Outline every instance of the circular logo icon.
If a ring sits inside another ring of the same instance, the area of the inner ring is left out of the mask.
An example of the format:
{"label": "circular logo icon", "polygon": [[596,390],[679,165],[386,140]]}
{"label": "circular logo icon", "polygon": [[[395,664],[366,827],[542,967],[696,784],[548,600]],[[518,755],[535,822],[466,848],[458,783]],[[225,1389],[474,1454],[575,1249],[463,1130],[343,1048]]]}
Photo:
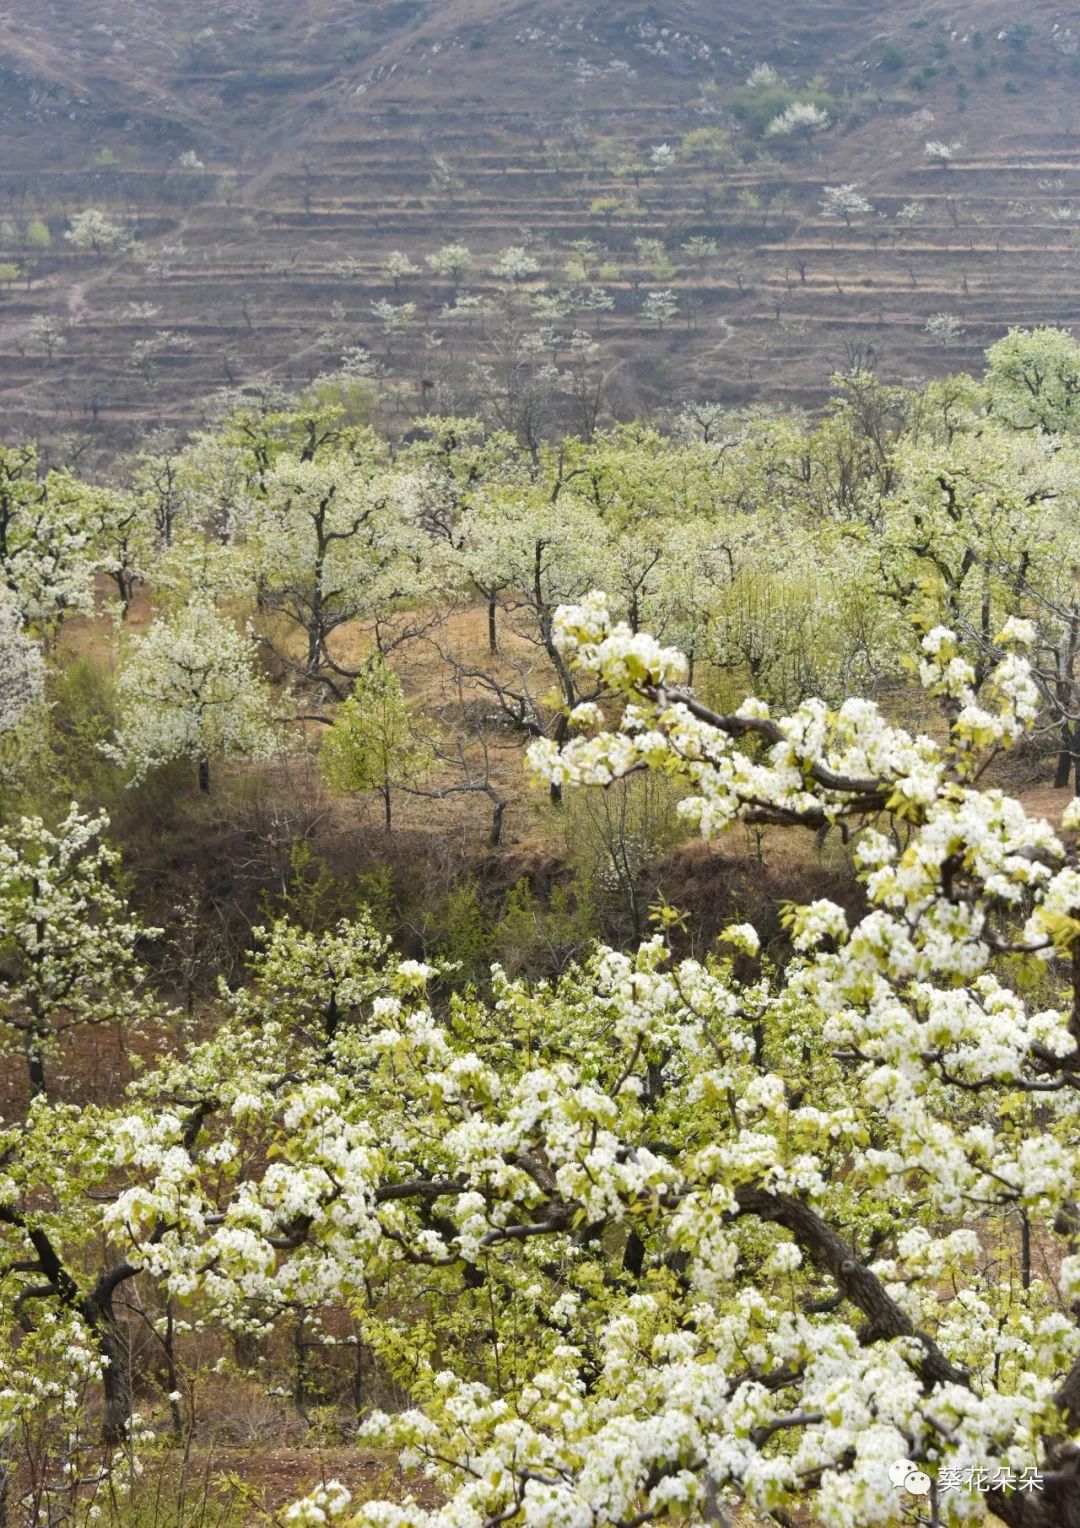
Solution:
{"label": "circular logo icon", "polygon": [[927,1496],[932,1488],[931,1478],[911,1461],[906,1459],[898,1459],[889,1466],[889,1478],[893,1486],[915,1496]]}

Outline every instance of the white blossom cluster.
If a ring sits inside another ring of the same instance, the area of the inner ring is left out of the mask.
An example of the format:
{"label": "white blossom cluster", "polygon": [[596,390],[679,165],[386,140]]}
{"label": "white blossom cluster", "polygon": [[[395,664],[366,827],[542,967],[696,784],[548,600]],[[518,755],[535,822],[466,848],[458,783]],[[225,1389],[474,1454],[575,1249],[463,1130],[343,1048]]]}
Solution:
{"label": "white blossom cluster", "polygon": [[253,642],[204,602],[196,601],[172,619],[158,619],[134,645],[116,680],[120,722],[115,741],[106,748],[108,756],[131,770],[133,780],[141,779],[151,769],[179,758],[196,760],[234,756],[262,759],[273,754],[275,743],[269,688],[256,671]]}
{"label": "white blossom cluster", "polygon": [[[1010,434],[953,380],[924,404],[951,424],[906,435],[889,458],[889,486],[811,531],[800,481],[804,436],[787,422],[701,410],[679,459],[648,428],[526,465],[469,421],[442,419],[394,458],[366,429],[311,417],[194,444],[179,473],[150,461],[133,498],[46,480],[17,459],[8,474],[20,531],[3,574],[19,607],[0,637],[33,675],[32,634],[87,606],[90,573],[108,575],[126,602],[152,548],[162,552],[164,607],[145,635],[119,642],[119,730],[111,751],[137,778],[171,759],[266,758],[277,733],[253,638],[225,617],[227,596],[257,596],[261,644],[329,695],[349,684],[342,630],[361,621],[388,647],[436,590],[488,603],[491,703],[535,733],[533,772],[561,791],[658,770],[679,795],[682,817],[711,837],[740,822],[839,831],[858,884],[783,911],[784,969],[773,970],[765,928],[733,921],[710,951],[677,960],[661,931],[630,953],[601,948],[548,984],[493,973],[483,992],[456,990],[437,965],[398,958],[363,916],[317,935],[283,920],[259,931],[246,979],[220,995],[199,1041],[155,1061],[117,1107],[73,1109],[40,1092],[22,1124],[0,1126],[0,1307],[29,1336],[0,1377],[0,1424],[18,1426],[36,1399],[67,1424],[110,1373],[110,1320],[92,1268],[153,1289],[146,1305],[256,1336],[298,1319],[328,1342],[340,1312],[409,1405],[365,1424],[417,1480],[415,1499],[355,1502],[333,1481],[290,1509],[291,1523],[586,1528],[753,1513],[841,1528],[897,1523],[905,1507],[889,1472],[897,1459],[923,1471],[1045,1472],[1047,1523],[1066,1519],[1080,1425],[1080,1007],[1080,877],[1075,803],[1055,830],[994,784],[997,754],[1034,730],[1072,723],[1059,665],[1075,642],[1076,452],[1068,440],[1070,350],[1060,347],[1043,430],[1022,387],[1032,336],[1003,350],[993,409],[1023,422]],[[0,1008],[6,1041],[38,1077],[70,1025],[144,1017],[141,928],[120,892],[105,819],[74,809],[59,825],[26,816],[0,834]],[[62,574],[35,595],[17,565],[63,509]],[[925,687],[924,730],[898,725],[879,698],[906,659]],[[943,1525],[991,1513],[1029,1527],[1000,1489],[937,1502]],[[706,666],[714,693],[752,673],[760,691],[725,712],[703,704],[694,662]],[[504,252],[507,282],[531,278],[526,246]],[[447,245],[439,264],[455,286],[472,256]],[[559,338],[536,330],[523,348],[538,365]],[[844,404],[822,426],[846,447]],[[47,1250],[76,1271],[65,1284]]]}
{"label": "white blossom cluster", "polygon": [[28,711],[40,701],[44,692],[45,670],[44,661],[39,645],[26,634],[19,614],[11,598],[0,598],[0,735],[14,730]]}
{"label": "white blossom cluster", "polygon": [[105,840],[108,816],[85,814],[73,803],[64,820],[53,830],[39,817],[23,817],[0,832],[0,951],[3,955],[0,989],[0,1044],[7,1052],[20,1051],[39,1066],[55,1050],[58,1037],[76,1025],[140,1019],[149,1007],[142,989],[143,974],[137,952],[140,941],[156,937],[162,930],[146,927],[132,914],[116,882],[120,856]]}
{"label": "white blossom cluster", "polygon": [[[992,967],[1016,947],[1046,958],[1050,933],[1016,923],[1080,905],[1080,886],[1060,838],[1003,795],[972,786],[967,732],[958,720],[959,748],[918,753],[937,783],[929,797],[897,796],[908,842],[867,827],[857,841],[871,908],[857,920],[824,899],[791,913],[796,958],[780,984],[761,968],[756,931],[734,924],[723,938],[738,960],[672,962],[660,934],[629,955],[606,949],[551,988],[495,977],[492,1003],[462,998],[442,1017],[429,1002],[430,966],[394,958],[368,926],[344,924],[326,941],[281,924],[265,931],[250,983],[229,999],[235,1015],[218,1036],[147,1078],[113,1134],[112,1169],[130,1180],[105,1211],[107,1231],[179,1296],[205,1299],[234,1326],[258,1330],[280,1310],[342,1302],[364,1312],[364,1338],[389,1361],[407,1361],[415,1406],[367,1420],[365,1434],[432,1478],[445,1505],[353,1501],[334,1483],[293,1505],[289,1522],[442,1527],[506,1517],[528,1524],[579,1524],[704,1513],[720,1502],[787,1511],[809,1501],[823,1525],[896,1522],[890,1462],[907,1457],[935,1472],[997,1463],[1016,1474],[1055,1459],[1055,1407],[1068,1407],[1080,1336],[1061,1306],[1080,1286],[1076,1256],[1002,1280],[997,1267],[1021,1217],[1045,1237],[1080,1189],[1072,1007],[1030,1006]],[[806,771],[799,796],[844,800],[840,769],[908,767],[913,745],[865,712],[845,720],[779,718],[779,743]],[[594,598],[561,618],[565,647],[586,663],[605,664],[641,711],[668,711],[678,659],[650,640],[624,638]],[[400,1311],[410,1289],[444,1289],[478,1341],[492,1320],[484,1286],[496,1276],[508,1345],[498,1384],[482,1363],[433,1364]],[[948,683],[949,639],[937,633],[927,645],[931,683]],[[1015,723],[1022,663],[995,714],[1006,734]],[[962,1522],[971,1505],[958,1495],[941,1504],[942,1522]],[[201,1099],[206,1118],[192,1132],[189,1111]]]}

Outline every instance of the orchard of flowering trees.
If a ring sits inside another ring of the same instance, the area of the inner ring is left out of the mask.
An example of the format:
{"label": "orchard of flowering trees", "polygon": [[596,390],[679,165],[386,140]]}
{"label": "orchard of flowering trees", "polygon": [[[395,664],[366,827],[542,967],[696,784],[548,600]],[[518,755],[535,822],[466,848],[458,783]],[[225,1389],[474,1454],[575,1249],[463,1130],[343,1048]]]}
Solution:
{"label": "orchard of flowering trees", "polygon": [[[354,1489],[329,1476],[282,1511],[281,1522],[359,1528],[637,1528],[645,1523],[1080,1526],[1080,345],[1059,331],[1012,332],[988,352],[987,371],[909,390],[848,373],[820,418],[701,406],[540,446],[477,418],[432,417],[391,442],[342,393],[233,404],[199,437],[145,452],[100,483],[40,463],[26,444],[0,450],[0,1073],[0,1523],[141,1525],[162,1479],[214,1435],[207,1396],[229,1381],[360,1456],[399,1460],[396,1480]],[[386,878],[313,863],[321,821],[338,833],[370,797],[363,840],[423,884],[419,839],[461,840],[453,938],[430,942],[421,915],[430,884],[397,916]],[[479,961],[495,913],[475,892],[530,841],[549,855],[602,821],[605,860],[586,896],[516,884],[501,915],[513,960]],[[689,872],[700,839],[729,866],[763,841],[759,894],[712,934]],[[309,761],[316,807],[281,865],[260,869]],[[215,942],[228,880],[258,888],[237,951]],[[609,885],[627,893],[633,921],[583,922]],[[677,864],[649,908],[642,878],[661,841]],[[163,890],[186,854],[203,873],[193,900]],[[205,1482],[197,1510],[226,1512]]]}

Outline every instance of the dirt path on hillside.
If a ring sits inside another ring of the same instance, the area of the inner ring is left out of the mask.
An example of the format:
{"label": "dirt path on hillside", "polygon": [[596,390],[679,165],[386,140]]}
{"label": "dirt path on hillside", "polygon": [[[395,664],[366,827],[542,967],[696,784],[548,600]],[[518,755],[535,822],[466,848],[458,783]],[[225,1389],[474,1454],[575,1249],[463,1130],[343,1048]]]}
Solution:
{"label": "dirt path on hillside", "polygon": [[737,327],[733,321],[725,315],[716,314],[713,321],[716,329],[722,330],[722,337],[712,342],[699,353],[702,361],[708,360],[727,348],[737,336]]}

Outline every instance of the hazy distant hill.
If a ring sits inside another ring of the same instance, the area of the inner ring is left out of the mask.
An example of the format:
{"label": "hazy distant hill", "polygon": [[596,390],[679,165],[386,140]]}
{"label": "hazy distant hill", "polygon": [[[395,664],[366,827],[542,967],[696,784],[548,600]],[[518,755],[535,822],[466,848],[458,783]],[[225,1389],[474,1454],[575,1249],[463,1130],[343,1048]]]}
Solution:
{"label": "hazy distant hill", "polygon": [[[195,399],[259,373],[302,382],[365,344],[381,356],[403,408],[435,398],[474,403],[461,379],[476,361],[497,365],[500,341],[477,304],[506,293],[491,267],[501,249],[523,247],[530,266],[513,285],[516,305],[566,338],[576,327],[594,336],[611,408],[697,397],[818,399],[833,368],[865,359],[900,378],[968,363],[1009,324],[1078,319],[1075,271],[1080,225],[1080,21],[1058,4],[959,4],[672,0],[584,5],[563,0],[227,0],[209,7],[186,0],[41,0],[0,10],[0,390],[9,431],[90,429],[121,442],[151,425],[191,419]],[[135,243],[81,251],[64,237],[73,214],[95,207]],[[793,100],[818,101],[831,125],[812,139],[765,135],[766,124]],[[823,187],[851,184],[871,206],[846,220],[822,216]],[[470,247],[470,268],[434,278],[423,256],[456,241]],[[947,168],[925,159],[928,140],[957,145]],[[748,88],[744,81],[764,62],[784,81]],[[388,276],[385,259],[403,251],[419,271]]]}

